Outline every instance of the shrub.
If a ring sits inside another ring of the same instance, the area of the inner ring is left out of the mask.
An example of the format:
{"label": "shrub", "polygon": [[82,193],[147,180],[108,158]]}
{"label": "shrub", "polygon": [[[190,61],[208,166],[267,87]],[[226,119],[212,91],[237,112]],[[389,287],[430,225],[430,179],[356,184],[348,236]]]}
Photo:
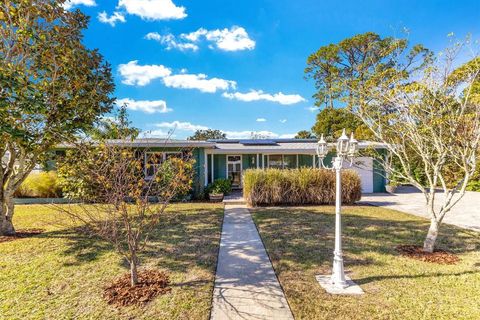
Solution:
{"label": "shrub", "polygon": [[[149,150],[117,147],[102,143],[98,146],[84,145],[79,145],[76,150],[68,150],[66,154],[58,164],[58,169],[61,187],[66,198],[73,199],[79,199],[90,202],[105,202],[102,196],[111,186],[111,182],[102,181],[109,176],[104,172],[118,170],[118,163],[125,163],[127,157],[135,166],[135,173],[139,184],[146,184],[143,161],[144,153]],[[155,179],[143,193],[155,194],[163,199],[176,200],[182,200],[192,189],[195,161],[188,152],[180,158],[172,157],[162,163],[155,170]],[[97,171],[100,164],[103,171]],[[146,167],[151,169],[151,164]],[[152,195],[152,201],[156,201]]]}
{"label": "shrub", "polygon": [[477,163],[477,168],[474,174],[468,184],[467,189],[467,190],[472,191],[480,191],[480,159]]}
{"label": "shrub", "polygon": [[62,196],[62,192],[57,175],[58,174],[54,171],[47,172],[31,173],[25,180],[17,190],[14,195],[15,197],[22,198],[54,198]]}
{"label": "shrub", "polygon": [[232,188],[232,184],[230,180],[228,179],[217,179],[212,183],[208,185],[206,190],[207,194],[213,193],[214,194],[222,194],[226,195],[230,193]]}
{"label": "shrub", "polygon": [[[244,185],[244,196],[247,202],[252,206],[265,205],[278,205],[282,204],[291,205],[320,204],[331,204],[335,203],[335,172],[329,170],[309,168],[301,168],[299,169],[286,169],[282,170],[278,169],[250,169],[245,171],[243,179]],[[361,199],[361,181],[359,176],[354,170],[342,170],[342,203],[351,204]]]}

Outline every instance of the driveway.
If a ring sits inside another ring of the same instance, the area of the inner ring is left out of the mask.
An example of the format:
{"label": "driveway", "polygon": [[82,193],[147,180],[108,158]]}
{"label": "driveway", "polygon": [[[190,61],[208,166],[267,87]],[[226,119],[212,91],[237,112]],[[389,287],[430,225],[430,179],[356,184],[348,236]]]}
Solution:
{"label": "driveway", "polygon": [[[383,207],[423,217],[428,218],[427,211],[425,207],[425,198],[421,192],[414,188],[405,186],[399,188],[395,194],[380,193],[378,194],[363,194],[360,203]],[[480,231],[480,192],[467,192],[463,198],[453,207],[451,211],[446,214],[443,222],[476,231]],[[443,194],[439,193],[436,201],[439,207],[442,201]]]}

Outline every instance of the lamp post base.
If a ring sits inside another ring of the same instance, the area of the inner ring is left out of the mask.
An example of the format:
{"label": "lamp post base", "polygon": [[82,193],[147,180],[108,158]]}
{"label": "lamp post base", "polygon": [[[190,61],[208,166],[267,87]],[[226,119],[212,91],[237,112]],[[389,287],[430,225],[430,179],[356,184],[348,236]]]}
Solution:
{"label": "lamp post base", "polygon": [[332,267],[331,283],[335,286],[340,288],[344,288],[348,286],[344,272],[343,258],[341,252],[335,252],[334,251],[333,269]]}
{"label": "lamp post base", "polygon": [[365,293],[360,286],[359,286],[347,276],[345,276],[346,287],[341,287],[336,285],[332,283],[332,275],[318,275],[315,277],[317,281],[327,293],[333,294],[350,295],[360,295]]}

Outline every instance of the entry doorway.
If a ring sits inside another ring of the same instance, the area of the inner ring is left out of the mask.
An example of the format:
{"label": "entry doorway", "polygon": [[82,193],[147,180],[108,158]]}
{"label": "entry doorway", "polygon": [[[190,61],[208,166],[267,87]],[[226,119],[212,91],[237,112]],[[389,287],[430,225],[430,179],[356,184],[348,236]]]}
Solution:
{"label": "entry doorway", "polygon": [[241,188],[242,184],[242,156],[240,155],[227,155],[227,177],[232,183],[232,187],[235,188]]}

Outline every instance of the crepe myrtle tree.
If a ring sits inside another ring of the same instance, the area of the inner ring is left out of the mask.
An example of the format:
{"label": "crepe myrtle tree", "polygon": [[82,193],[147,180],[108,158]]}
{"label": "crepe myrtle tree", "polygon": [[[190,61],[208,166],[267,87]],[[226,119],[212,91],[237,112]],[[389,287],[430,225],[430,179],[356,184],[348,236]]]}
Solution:
{"label": "crepe myrtle tree", "polygon": [[[367,88],[361,95],[360,103],[353,106],[352,111],[362,119],[372,130],[378,139],[386,144],[391,156],[400,165],[394,166],[389,161],[385,161],[386,169],[397,177],[415,186],[423,192],[431,222],[423,247],[425,252],[433,252],[441,224],[445,216],[464,195],[468,184],[475,172],[480,144],[480,105],[472,92],[475,82],[479,80],[480,64],[478,57],[456,69],[465,47],[466,43],[456,43],[453,47],[447,48],[440,57],[430,60],[423,68],[411,73],[408,78],[394,77],[386,81]],[[414,169],[412,165],[417,160],[424,177],[424,184],[420,182],[413,173]],[[443,197],[438,197],[437,187],[443,191]]]}
{"label": "crepe myrtle tree", "polygon": [[87,26],[89,19],[78,10],[71,12],[64,10],[61,0],[5,0],[0,3],[0,184],[0,235],[10,235],[16,233],[12,221],[14,211],[13,194],[37,163],[41,163],[49,150],[58,143],[67,141],[91,126],[103,114],[112,109],[113,99],[109,96],[114,90],[110,67],[96,50],[87,49],[82,43],[82,32]]}
{"label": "crepe myrtle tree", "polygon": [[[374,135],[376,140],[385,144],[389,155],[381,160],[388,174],[413,185],[423,193],[431,223],[423,245],[424,252],[433,252],[441,224],[445,216],[465,194],[468,183],[475,171],[480,144],[480,107],[478,89],[480,60],[474,52],[470,59],[465,60],[474,50],[469,39],[453,43],[440,54],[435,55],[418,45],[410,49],[405,41],[392,39],[385,42],[379,38],[375,37],[363,42],[357,49],[365,53],[361,59],[346,59],[347,53],[339,54],[335,61],[336,67],[342,75],[335,78],[335,86],[324,85],[321,90],[325,87],[343,88],[341,93],[336,93],[347,104],[350,111],[361,119]],[[443,196],[439,196],[439,189],[443,190]]]}
{"label": "crepe myrtle tree", "polygon": [[59,223],[71,226],[79,226],[83,232],[91,236],[96,236],[110,243],[121,256],[129,263],[131,286],[138,285],[138,266],[140,262],[139,255],[147,246],[149,237],[158,224],[163,214],[171,200],[187,194],[192,186],[194,167],[194,161],[189,150],[184,150],[176,156],[163,159],[163,153],[148,153],[149,159],[145,164],[144,160],[148,150],[136,148],[128,145],[128,139],[122,146],[108,140],[95,144],[77,144],[74,149],[69,151],[59,163],[59,174],[62,186],[67,196],[80,202],[74,206],[51,205],[59,212]]}

